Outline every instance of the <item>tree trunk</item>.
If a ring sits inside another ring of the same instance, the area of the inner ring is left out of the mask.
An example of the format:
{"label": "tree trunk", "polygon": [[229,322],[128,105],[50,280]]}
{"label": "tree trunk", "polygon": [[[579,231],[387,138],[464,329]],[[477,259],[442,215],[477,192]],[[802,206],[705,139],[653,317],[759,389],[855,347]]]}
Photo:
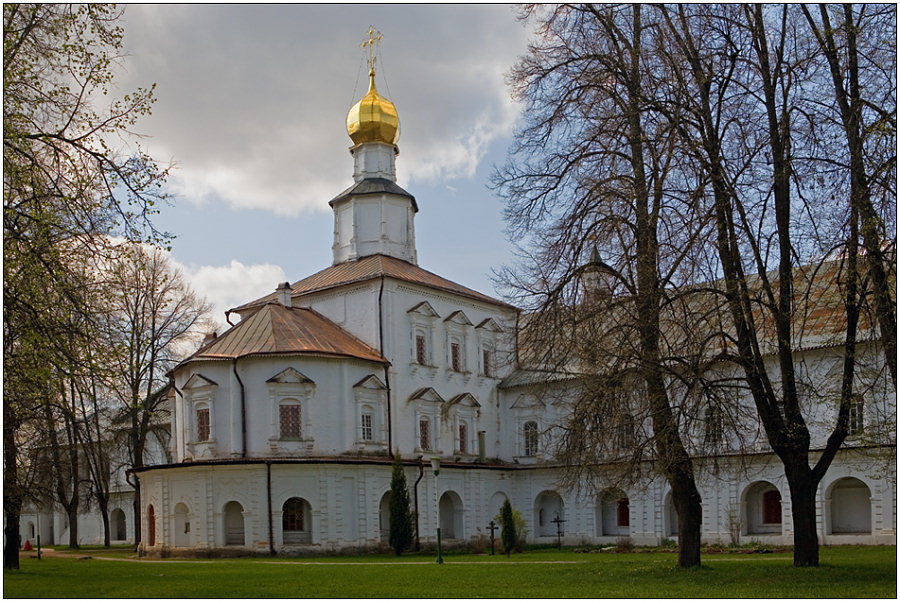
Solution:
{"label": "tree trunk", "polygon": [[807,458],[805,453],[793,453],[784,458],[785,473],[790,487],[794,533],[794,567],[817,567],[819,563],[819,549],[816,519],[815,496],[818,483],[812,477]]}
{"label": "tree trunk", "polygon": [[701,498],[696,486],[692,474],[689,480],[671,481],[673,493],[672,497],[678,517],[678,563],[680,567],[687,568],[701,565],[700,564],[702,513]]}
{"label": "tree trunk", "polygon": [[67,510],[67,514],[69,525],[69,548],[77,549],[80,547],[78,541],[78,508],[77,504],[73,504]]}
{"label": "tree trunk", "polygon": [[4,405],[3,414],[4,419],[3,430],[3,467],[4,471],[3,480],[3,508],[5,523],[4,529],[5,537],[3,556],[3,569],[19,569],[18,545],[19,537],[19,525],[22,500],[18,478],[18,451],[15,433],[20,424],[13,417],[14,413],[12,400],[7,397],[3,401]]}
{"label": "tree trunk", "polygon": [[104,542],[104,547],[110,547],[110,529],[109,518],[108,497],[98,500],[98,504],[103,524]]}

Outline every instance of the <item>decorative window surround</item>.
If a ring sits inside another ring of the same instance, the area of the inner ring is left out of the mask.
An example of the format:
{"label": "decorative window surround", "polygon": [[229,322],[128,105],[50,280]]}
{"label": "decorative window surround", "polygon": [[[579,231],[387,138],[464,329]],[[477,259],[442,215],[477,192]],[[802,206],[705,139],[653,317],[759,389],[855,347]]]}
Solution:
{"label": "decorative window surround", "polygon": [[[441,408],[441,414],[448,423],[452,431],[453,449],[455,455],[470,456],[477,455],[477,451],[473,453],[473,450],[477,450],[477,442],[472,438],[477,430],[477,420],[480,415],[481,406],[475,397],[469,393],[464,393],[455,396],[443,404]],[[460,438],[463,429],[466,437],[465,446],[461,445]]]}
{"label": "decorative window surround", "polygon": [[[542,424],[541,417],[546,414],[546,404],[533,395],[524,394],[519,396],[510,407],[515,418],[516,430],[516,442],[514,459],[518,462],[525,464],[537,462],[542,459],[544,455],[543,451],[545,447],[541,442]],[[536,449],[526,449],[526,425],[529,421],[535,423],[537,427],[537,440]],[[530,456],[528,452],[533,452]]]}
{"label": "decorative window surround", "polygon": [[[275,454],[284,453],[291,454],[312,452],[314,443],[310,403],[315,394],[315,384],[312,380],[293,368],[287,368],[266,381],[270,411],[270,427],[269,448],[271,453]],[[283,405],[299,405],[301,422],[299,438],[283,438],[281,431],[281,407]]]}
{"label": "decorative window surround", "polygon": [[[184,433],[186,444],[186,454],[189,459],[197,459],[205,457],[214,457],[216,448],[216,420],[214,400],[218,384],[200,374],[193,374],[183,386],[185,404],[184,409],[185,422]],[[205,440],[200,440],[197,421],[200,409],[208,411],[209,435]]]}
{"label": "decorative window surround", "polygon": [[470,361],[468,357],[469,341],[468,331],[473,327],[471,322],[462,310],[457,310],[444,319],[446,334],[446,363],[449,372],[465,374],[469,372]]}
{"label": "decorative window surround", "polygon": [[[442,407],[445,401],[433,388],[428,387],[418,390],[411,395],[407,403],[412,404],[414,420],[413,426],[415,437],[415,453],[421,453],[442,454],[440,442]],[[424,447],[421,440],[422,435],[421,424],[423,420],[428,421],[428,448]]]}
{"label": "decorative window surround", "polygon": [[489,378],[498,378],[498,358],[496,352],[499,340],[502,335],[503,331],[497,322],[492,318],[487,318],[476,326],[475,330],[478,342],[478,372],[482,377]]}
{"label": "decorative window surround", "polygon": [[413,371],[422,368],[434,368],[434,352],[435,344],[434,331],[439,315],[427,301],[422,301],[406,312],[410,323],[410,362],[413,366]]}
{"label": "decorative window surround", "polygon": [[[355,433],[354,437],[359,450],[380,451],[387,449],[386,425],[387,389],[386,385],[375,375],[369,375],[355,384],[353,388],[356,412]],[[363,416],[368,416],[370,421],[368,427],[364,424]],[[371,435],[366,438],[366,434]]]}

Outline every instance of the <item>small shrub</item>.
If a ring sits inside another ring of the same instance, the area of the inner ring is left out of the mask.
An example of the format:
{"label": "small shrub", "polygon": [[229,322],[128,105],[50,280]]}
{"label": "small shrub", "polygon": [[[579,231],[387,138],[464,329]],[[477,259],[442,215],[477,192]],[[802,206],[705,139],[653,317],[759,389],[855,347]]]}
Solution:
{"label": "small shrub", "polygon": [[660,542],[660,546],[658,547],[669,549],[676,548],[677,546],[676,542],[672,539],[668,538],[663,538]]}
{"label": "small shrub", "polygon": [[630,553],[634,551],[634,545],[633,541],[630,536],[622,536],[617,539],[616,546],[616,553]]}
{"label": "small shrub", "polygon": [[472,553],[477,554],[484,554],[486,550],[489,543],[489,539],[484,533],[480,533],[476,536],[471,538],[469,543],[469,547]]}

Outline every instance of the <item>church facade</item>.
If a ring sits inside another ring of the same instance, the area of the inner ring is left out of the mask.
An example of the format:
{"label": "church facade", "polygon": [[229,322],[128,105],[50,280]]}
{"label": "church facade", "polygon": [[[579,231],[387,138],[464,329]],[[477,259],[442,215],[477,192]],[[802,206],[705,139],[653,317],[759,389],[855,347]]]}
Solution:
{"label": "church facade", "polygon": [[[376,91],[371,64],[369,91],[348,114],[347,129],[352,141],[353,185],[330,201],[334,214],[333,265],[295,283],[280,283],[271,294],[231,310],[241,321],[220,336],[213,337],[172,371],[171,460],[139,470],[143,553],[227,548],[251,554],[348,551],[386,547],[389,527],[388,499],[393,453],[404,459],[420,543],[434,543],[439,526],[445,543],[464,544],[485,533],[506,498],[523,514],[530,542],[611,543],[626,535],[637,545],[654,545],[677,536],[677,522],[668,486],[662,478],[650,478],[633,487],[564,488],[545,434],[567,415],[563,396],[543,395],[549,387],[561,391],[572,384],[561,375],[539,374],[516,365],[518,309],[429,272],[417,265],[414,220],[419,208],[415,197],[395,183],[399,120],[394,106]],[[790,496],[779,459],[762,445],[755,453],[717,459],[717,470],[699,478],[703,505],[703,537],[707,542],[754,541],[792,543]],[[896,543],[895,473],[884,452],[849,442],[826,475],[817,494],[820,543]],[[870,407],[895,415],[895,393],[888,386]],[[441,459],[439,476],[429,466],[433,457]],[[870,408],[859,420],[880,420]]]}

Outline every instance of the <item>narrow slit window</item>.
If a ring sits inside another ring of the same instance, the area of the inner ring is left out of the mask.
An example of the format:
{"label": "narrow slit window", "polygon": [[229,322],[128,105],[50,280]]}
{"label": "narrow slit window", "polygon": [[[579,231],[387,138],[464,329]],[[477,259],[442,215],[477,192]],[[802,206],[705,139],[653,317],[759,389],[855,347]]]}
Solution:
{"label": "narrow slit window", "polygon": [[419,420],[419,446],[421,450],[426,451],[431,450],[430,439],[430,422],[426,417]]}
{"label": "narrow slit window", "polygon": [[361,435],[362,440],[367,441],[372,441],[373,437],[372,420],[372,415],[367,413],[363,413],[361,417],[362,432]]}

